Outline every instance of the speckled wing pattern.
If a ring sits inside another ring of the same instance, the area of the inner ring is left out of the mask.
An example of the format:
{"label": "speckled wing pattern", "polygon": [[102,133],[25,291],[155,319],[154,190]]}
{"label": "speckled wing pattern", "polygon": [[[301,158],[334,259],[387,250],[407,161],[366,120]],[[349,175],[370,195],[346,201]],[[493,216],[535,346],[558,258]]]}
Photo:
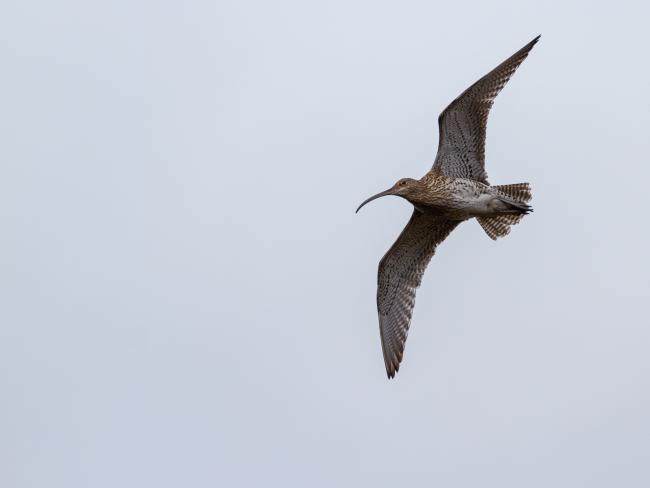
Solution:
{"label": "speckled wing pattern", "polygon": [[496,97],[537,42],[540,35],[467,89],[446,108],[439,116],[439,147],[432,171],[438,171],[447,176],[459,178],[467,178],[487,183],[487,174],[484,167],[486,128],[489,111]]}
{"label": "speckled wing pattern", "polygon": [[386,369],[389,379],[395,376],[402,359],[415,300],[416,290],[420,285],[423,274],[437,247],[460,222],[414,210],[410,220],[396,241],[380,261],[378,275],[377,305],[378,309],[382,347]]}

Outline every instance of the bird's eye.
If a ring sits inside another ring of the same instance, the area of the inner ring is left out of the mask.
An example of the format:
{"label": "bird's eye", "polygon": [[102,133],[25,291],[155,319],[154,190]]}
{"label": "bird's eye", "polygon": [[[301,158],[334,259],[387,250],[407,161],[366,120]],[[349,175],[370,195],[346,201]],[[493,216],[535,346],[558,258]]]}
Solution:
{"label": "bird's eye", "polygon": [[407,184],[407,182],[405,181],[401,181],[400,185],[401,184],[403,186]]}

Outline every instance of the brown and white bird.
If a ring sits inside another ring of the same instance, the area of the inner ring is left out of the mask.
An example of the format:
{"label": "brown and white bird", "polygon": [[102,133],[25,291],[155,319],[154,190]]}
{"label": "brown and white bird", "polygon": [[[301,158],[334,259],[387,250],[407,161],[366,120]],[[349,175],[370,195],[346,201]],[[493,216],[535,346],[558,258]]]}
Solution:
{"label": "brown and white bird", "polygon": [[367,199],[359,207],[356,212],[367,203],[382,196],[397,195],[413,203],[414,211],[406,227],[379,263],[378,276],[377,305],[383,354],[388,378],[394,377],[402,359],[416,294],[424,272],[437,247],[461,222],[475,217],[487,234],[493,240],[508,234],[511,226],[517,223],[533,209],[527,204],[531,199],[530,185],[525,183],[492,186],[488,182],[484,164],[486,129],[489,111],[496,97],[539,39],[540,35],[469,87],[439,115],[439,144],[436,158],[431,170],[419,180],[407,178],[401,179],[389,189]]}

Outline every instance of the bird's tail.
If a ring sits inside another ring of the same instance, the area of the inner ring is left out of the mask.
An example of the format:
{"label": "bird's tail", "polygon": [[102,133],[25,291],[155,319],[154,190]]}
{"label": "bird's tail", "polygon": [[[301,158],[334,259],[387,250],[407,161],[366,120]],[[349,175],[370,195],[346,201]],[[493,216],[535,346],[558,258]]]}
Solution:
{"label": "bird's tail", "polygon": [[503,214],[492,217],[481,217],[476,219],[491,239],[495,240],[510,233],[510,227],[520,222],[523,216],[531,212],[533,208],[527,203],[532,199],[532,195],[529,183],[520,183],[518,184],[500,185],[491,187],[498,192],[501,202],[505,204],[506,209]]}

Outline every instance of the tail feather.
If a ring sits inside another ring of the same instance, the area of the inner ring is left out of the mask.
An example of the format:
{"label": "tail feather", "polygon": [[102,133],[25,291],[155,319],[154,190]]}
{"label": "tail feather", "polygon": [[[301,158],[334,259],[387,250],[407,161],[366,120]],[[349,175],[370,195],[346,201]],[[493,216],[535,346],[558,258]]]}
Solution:
{"label": "tail feather", "polygon": [[510,233],[510,227],[518,223],[522,219],[524,214],[509,214],[505,215],[501,215],[494,217],[482,217],[476,218],[486,233],[491,239],[495,240],[500,237],[504,237]]}
{"label": "tail feather", "polygon": [[532,198],[532,195],[529,183],[514,184],[493,186],[504,198],[503,201],[510,207],[509,212],[490,217],[480,217],[476,219],[491,239],[495,240],[500,237],[503,237],[509,234],[511,226],[518,224],[525,215],[532,211],[532,207],[527,204]]}
{"label": "tail feather", "polygon": [[531,189],[529,183],[518,183],[520,184],[497,185],[492,187],[501,193],[510,198],[516,201],[525,203],[529,202],[532,198],[532,194]]}

